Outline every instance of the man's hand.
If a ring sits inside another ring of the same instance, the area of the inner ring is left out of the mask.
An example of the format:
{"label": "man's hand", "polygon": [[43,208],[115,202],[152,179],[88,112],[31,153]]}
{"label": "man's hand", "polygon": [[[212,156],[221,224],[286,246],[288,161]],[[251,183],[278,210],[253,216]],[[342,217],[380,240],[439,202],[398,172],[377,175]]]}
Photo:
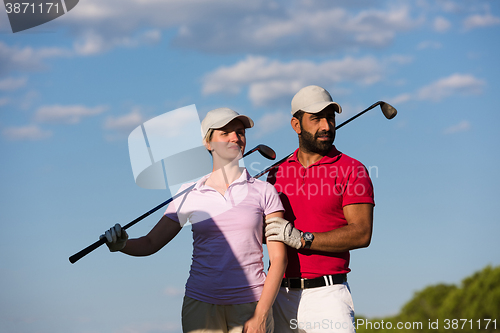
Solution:
{"label": "man's hand", "polygon": [[125,246],[128,239],[128,235],[126,231],[119,225],[121,224],[115,224],[115,226],[111,228],[98,238],[101,239],[106,237],[106,244],[111,252],[121,251]]}
{"label": "man's hand", "polygon": [[297,229],[288,221],[282,218],[278,217],[274,217],[266,220],[265,235],[268,241],[279,241],[284,243],[287,245],[296,249],[300,249],[302,246],[301,239],[302,235],[302,231]]}

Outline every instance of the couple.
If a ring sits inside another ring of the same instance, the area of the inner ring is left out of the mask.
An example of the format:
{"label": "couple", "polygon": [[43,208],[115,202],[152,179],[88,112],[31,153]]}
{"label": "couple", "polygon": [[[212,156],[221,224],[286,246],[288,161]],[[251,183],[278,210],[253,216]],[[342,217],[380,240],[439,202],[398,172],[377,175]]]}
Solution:
{"label": "couple", "polygon": [[[371,238],[374,200],[372,184],[365,167],[359,162],[341,153],[332,145],[335,137],[335,113],[341,113],[341,108],[322,87],[309,86],[300,90],[293,98],[291,126],[299,136],[299,147],[290,158],[268,175],[268,182],[256,180],[237,164],[246,146],[245,129],[253,127],[253,120],[226,108],[211,110],[202,122],[203,143],[213,158],[213,172],[197,182],[193,190],[173,201],[157,224],[146,236],[129,240],[126,232],[117,225],[106,232],[107,244],[111,251],[118,251],[135,256],[145,256],[155,253],[173,239],[188,220],[192,224],[193,238],[193,258],[182,309],[183,332],[259,332],[354,332],[354,310],[346,275],[349,271],[349,250],[368,246]],[[264,226],[270,261],[270,267],[266,277],[262,260],[262,245]],[[180,192],[192,184],[181,186]]]}

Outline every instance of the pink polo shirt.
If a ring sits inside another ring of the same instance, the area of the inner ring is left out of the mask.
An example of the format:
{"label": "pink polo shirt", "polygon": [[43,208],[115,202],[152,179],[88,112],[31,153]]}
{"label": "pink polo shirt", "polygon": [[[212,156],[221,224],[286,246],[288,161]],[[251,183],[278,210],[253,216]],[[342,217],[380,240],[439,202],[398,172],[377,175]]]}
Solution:
{"label": "pink polo shirt", "polygon": [[[299,162],[297,156],[298,150],[278,168],[270,172],[268,176],[268,181],[273,184],[279,193],[285,208],[284,218],[292,222],[297,229],[306,232],[325,232],[345,226],[347,222],[343,213],[343,207],[347,205],[365,203],[374,204],[374,198],[373,187],[367,169],[358,161],[340,152],[333,146],[329,153],[317,162],[306,168]],[[348,252],[332,253],[303,249],[297,250],[287,246],[288,264],[284,277],[316,278],[324,275],[348,273],[350,256]]]}
{"label": "pink polo shirt", "polygon": [[[230,185],[223,196],[213,188],[205,185],[208,175],[199,180],[191,191],[170,203],[164,215],[183,225],[188,222],[192,223],[193,241],[193,254],[190,275],[186,284],[186,296],[201,301],[214,304],[239,304],[259,301],[265,279],[262,242],[265,215],[284,210],[276,190],[271,184],[252,178],[245,169],[240,177]],[[180,192],[194,183],[182,185],[178,192]]]}

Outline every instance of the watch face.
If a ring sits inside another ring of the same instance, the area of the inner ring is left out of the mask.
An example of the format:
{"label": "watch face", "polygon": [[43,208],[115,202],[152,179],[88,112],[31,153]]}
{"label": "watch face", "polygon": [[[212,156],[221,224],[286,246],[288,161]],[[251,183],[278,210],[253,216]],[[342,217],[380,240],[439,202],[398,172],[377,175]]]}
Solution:
{"label": "watch face", "polygon": [[314,239],[314,235],[312,233],[306,232],[305,234],[304,232],[303,238],[304,236],[304,240],[308,241],[312,241]]}

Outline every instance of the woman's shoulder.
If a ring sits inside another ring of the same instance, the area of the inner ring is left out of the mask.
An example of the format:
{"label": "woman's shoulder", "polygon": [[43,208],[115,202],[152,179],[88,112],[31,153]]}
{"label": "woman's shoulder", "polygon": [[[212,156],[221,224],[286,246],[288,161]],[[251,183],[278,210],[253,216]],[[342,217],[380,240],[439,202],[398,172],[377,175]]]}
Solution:
{"label": "woman's shoulder", "polygon": [[255,186],[262,190],[262,192],[273,194],[276,193],[277,195],[277,192],[274,186],[268,182],[266,181],[253,178],[252,177],[254,185]]}
{"label": "woman's shoulder", "polygon": [[177,191],[177,193],[179,193],[190,187],[194,187],[192,186],[196,184],[196,182],[187,182],[189,183],[185,183],[181,185]]}

